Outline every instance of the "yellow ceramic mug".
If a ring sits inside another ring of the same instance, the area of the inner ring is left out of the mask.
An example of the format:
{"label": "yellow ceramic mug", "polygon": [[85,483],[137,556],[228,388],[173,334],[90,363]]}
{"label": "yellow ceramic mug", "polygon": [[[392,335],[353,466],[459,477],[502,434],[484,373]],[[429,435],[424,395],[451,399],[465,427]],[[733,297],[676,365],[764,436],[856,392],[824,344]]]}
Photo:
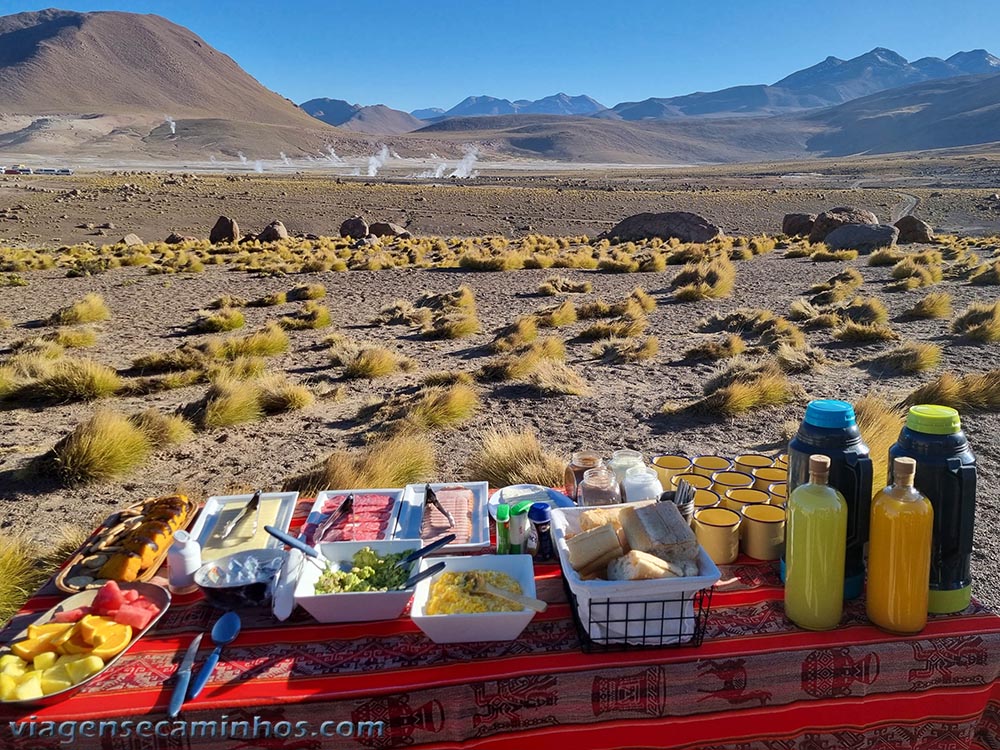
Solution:
{"label": "yellow ceramic mug", "polygon": [[692,472],[707,477],[717,472],[730,470],[732,464],[730,460],[721,456],[699,456],[694,459],[692,463]]}
{"label": "yellow ceramic mug", "polygon": [[771,497],[771,505],[783,505],[787,500],[787,483],[776,483],[769,485],[768,492]]}
{"label": "yellow ceramic mug", "polygon": [[787,453],[780,455],[774,459],[773,466],[776,468],[783,468],[787,470],[788,467],[789,457]]}
{"label": "yellow ceramic mug", "polygon": [[671,480],[673,476],[684,473],[689,472],[691,465],[691,459],[687,457],[678,455],[663,455],[653,457],[652,464],[653,468],[655,469],[664,488],[668,488]]}
{"label": "yellow ceramic mug", "polygon": [[785,511],[778,507],[766,504],[756,504],[754,505],[745,505],[742,510],[742,547],[745,554],[759,560],[778,560],[784,551],[785,531]]}
{"label": "yellow ceramic mug", "polygon": [[719,507],[702,509],[696,512],[693,524],[697,540],[716,564],[727,564],[735,561],[739,553],[741,515],[731,510]]}
{"label": "yellow ceramic mug", "polygon": [[705,508],[718,507],[721,503],[721,498],[715,491],[704,489],[696,489],[694,499],[695,511]]}
{"label": "yellow ceramic mug", "polygon": [[711,489],[713,483],[710,477],[692,473],[674,475],[670,480],[671,488],[676,490],[680,480],[684,480],[695,489]]}
{"label": "yellow ceramic mug", "polygon": [[725,492],[722,506],[739,513],[745,505],[768,504],[770,498],[769,493],[750,488],[735,488]]}
{"label": "yellow ceramic mug", "polygon": [[771,484],[787,482],[788,471],[784,468],[761,468],[753,470],[753,475],[755,480],[753,487],[759,490],[766,491]]}
{"label": "yellow ceramic mug", "polygon": [[772,459],[766,456],[759,454],[747,454],[736,457],[734,461],[734,470],[748,474],[751,474],[754,469],[759,468],[771,467],[773,463]]}
{"label": "yellow ceramic mug", "polygon": [[712,476],[713,484],[712,489],[721,496],[725,496],[728,491],[732,489],[751,487],[754,483],[754,478],[750,475],[732,471],[715,472]]}

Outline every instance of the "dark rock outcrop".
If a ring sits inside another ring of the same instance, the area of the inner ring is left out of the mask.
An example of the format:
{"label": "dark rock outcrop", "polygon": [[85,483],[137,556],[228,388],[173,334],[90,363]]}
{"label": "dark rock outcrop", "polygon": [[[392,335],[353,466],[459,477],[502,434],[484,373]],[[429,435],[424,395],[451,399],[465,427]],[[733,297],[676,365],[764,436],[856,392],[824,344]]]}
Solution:
{"label": "dark rock outcrop", "polygon": [[703,217],[694,213],[678,211],[661,213],[642,213],[628,217],[611,229],[604,233],[601,237],[621,242],[638,241],[655,238],[667,240],[675,238],[683,242],[704,243],[722,235],[722,230]]}
{"label": "dark rock outcrop", "polygon": [[899,231],[895,226],[878,224],[848,224],[837,227],[825,237],[825,243],[831,250],[850,249],[855,249],[864,254],[881,248],[890,247],[896,244]]}
{"label": "dark rock outcrop", "polygon": [[220,216],[210,232],[209,240],[213,244],[232,242],[238,242],[242,236],[238,224],[235,220],[225,216]]}
{"label": "dark rock outcrop", "polygon": [[868,210],[855,207],[837,207],[821,213],[817,216],[809,236],[810,242],[815,243],[824,241],[829,234],[838,227],[849,224],[872,225],[880,223],[877,216]]}

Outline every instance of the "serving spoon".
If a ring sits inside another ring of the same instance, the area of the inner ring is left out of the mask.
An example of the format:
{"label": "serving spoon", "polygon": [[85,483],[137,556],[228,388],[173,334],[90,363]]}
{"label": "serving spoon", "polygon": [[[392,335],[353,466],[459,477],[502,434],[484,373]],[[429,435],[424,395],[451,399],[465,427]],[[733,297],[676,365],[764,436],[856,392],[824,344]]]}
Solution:
{"label": "serving spoon", "polygon": [[222,615],[215,623],[211,631],[211,637],[215,647],[192,682],[189,691],[188,699],[195,699],[203,688],[217,665],[223,648],[235,640],[241,629],[241,618],[235,611],[229,611]]}

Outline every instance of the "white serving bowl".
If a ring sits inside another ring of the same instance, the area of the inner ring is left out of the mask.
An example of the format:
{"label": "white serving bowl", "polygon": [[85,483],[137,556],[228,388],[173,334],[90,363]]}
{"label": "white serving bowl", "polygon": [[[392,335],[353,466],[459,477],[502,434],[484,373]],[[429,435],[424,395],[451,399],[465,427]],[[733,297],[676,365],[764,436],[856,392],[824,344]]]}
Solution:
{"label": "white serving bowl", "polygon": [[[319,566],[307,560],[303,560],[294,596],[295,602],[303,607],[313,618],[322,623],[357,622],[393,619],[400,616],[414,592],[413,588],[398,591],[376,592],[352,592],[321,594],[315,594],[315,586],[322,573]],[[324,559],[330,561],[332,568],[341,562],[350,563],[354,554],[364,547],[369,547],[379,555],[415,551],[420,548],[420,540],[399,540],[393,541],[350,542],[325,542],[320,544],[318,549]],[[409,574],[416,572],[415,567]]]}
{"label": "white serving bowl", "polygon": [[[529,609],[511,612],[493,612],[462,614],[426,615],[425,611],[430,594],[431,585],[438,576],[433,576],[417,584],[411,611],[411,619],[430,639],[439,644],[463,642],[508,641],[516,639],[534,616],[534,611]],[[524,554],[520,555],[482,555],[421,559],[419,571],[439,562],[444,562],[446,566],[443,572],[463,572],[477,570],[503,572],[519,582],[524,596],[535,597],[536,592],[532,556]]]}

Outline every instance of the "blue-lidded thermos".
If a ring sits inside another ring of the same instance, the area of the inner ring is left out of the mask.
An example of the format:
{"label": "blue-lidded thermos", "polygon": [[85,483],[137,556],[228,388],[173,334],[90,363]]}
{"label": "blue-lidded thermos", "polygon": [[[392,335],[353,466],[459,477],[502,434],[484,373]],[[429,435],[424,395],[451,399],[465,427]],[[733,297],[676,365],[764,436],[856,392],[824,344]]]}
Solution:
{"label": "blue-lidded thermos", "polygon": [[[863,590],[865,574],[865,546],[868,540],[869,516],[873,491],[872,484],[873,472],[869,449],[861,437],[853,406],[845,401],[825,399],[810,402],[796,435],[789,443],[788,496],[799,486],[809,482],[809,456],[817,453],[830,458],[829,485],[839,491],[845,498],[848,510],[844,597],[850,599],[859,597]],[[784,576],[784,560],[782,560],[782,581]]]}
{"label": "blue-lidded thermos", "polygon": [[918,405],[911,408],[897,442],[890,450],[889,466],[895,457],[909,457],[917,462],[914,486],[930,500],[934,513],[928,610],[931,614],[945,614],[959,612],[969,606],[971,598],[971,560],[975,519],[976,491],[976,461],[962,428],[958,412],[950,407],[934,405]]}

